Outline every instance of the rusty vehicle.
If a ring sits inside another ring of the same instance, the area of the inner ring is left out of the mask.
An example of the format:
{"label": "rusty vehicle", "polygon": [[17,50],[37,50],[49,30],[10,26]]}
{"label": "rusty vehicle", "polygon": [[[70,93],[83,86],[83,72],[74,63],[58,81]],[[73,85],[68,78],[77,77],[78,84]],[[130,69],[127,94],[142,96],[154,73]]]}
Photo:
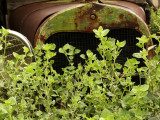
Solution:
{"label": "rusty vehicle", "polygon": [[[27,37],[34,48],[38,44],[42,45],[46,43],[55,43],[57,49],[68,43],[72,45],[81,50],[81,54],[90,48],[95,54],[99,54],[96,49],[100,41],[95,37],[93,33],[93,29],[97,29],[100,25],[105,29],[110,29],[108,36],[116,39],[120,41],[126,40],[126,44],[117,60],[118,63],[124,64],[127,58],[131,58],[133,53],[138,52],[140,49],[136,45],[137,41],[136,37],[140,37],[143,35],[150,36],[150,32],[147,25],[149,22],[150,8],[152,5],[156,11],[155,5],[149,0],[67,0],[49,0],[51,1],[37,2],[21,6],[11,11],[9,17],[9,28],[13,30],[17,31],[21,33]],[[53,59],[55,59],[55,63],[54,68],[60,68],[65,67],[68,63],[63,54],[57,53],[57,56]],[[80,57],[76,57],[74,61],[78,64],[81,60]],[[146,47],[150,46],[153,42],[151,41],[146,44]],[[149,57],[152,57],[152,52],[150,52]]]}

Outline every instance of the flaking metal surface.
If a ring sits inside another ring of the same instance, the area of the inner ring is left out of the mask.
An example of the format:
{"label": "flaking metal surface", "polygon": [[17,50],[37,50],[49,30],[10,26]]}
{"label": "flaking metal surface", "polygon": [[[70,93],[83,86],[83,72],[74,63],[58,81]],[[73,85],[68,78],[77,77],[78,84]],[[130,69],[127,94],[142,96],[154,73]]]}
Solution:
{"label": "flaking metal surface", "polygon": [[[47,38],[55,33],[60,32],[71,32],[75,31],[80,32],[92,32],[92,31],[100,26],[102,26],[105,28],[111,29],[128,28],[136,29],[138,31],[142,34],[149,36],[150,33],[147,26],[145,22],[146,18],[144,10],[139,6],[135,4],[123,1],[109,1],[102,3],[98,3],[97,0],[94,0],[94,2],[90,2],[86,3],[81,1],[76,2],[62,3],[55,3],[57,4],[51,3],[43,2],[31,4],[20,7],[13,11],[10,17],[10,28],[14,30],[18,31],[25,35],[30,40],[31,44],[35,46],[37,44],[43,44],[44,42]],[[40,23],[42,25],[39,27]],[[46,17],[51,16],[48,18]],[[45,20],[44,22],[42,21]],[[35,35],[36,32],[36,37]]]}
{"label": "flaking metal surface", "polygon": [[105,1],[104,4],[118,5],[119,6],[127,8],[134,12],[145,21],[146,21],[146,17],[145,12],[142,8],[142,7],[139,6],[130,2],[122,1],[115,1],[113,2],[109,1]]}
{"label": "flaking metal surface", "polygon": [[[83,4],[57,13],[48,18],[40,27],[38,30],[35,40],[35,45],[37,44],[36,42],[38,41],[38,45],[41,41],[43,45],[43,43],[47,38],[53,34],[58,32],[69,31],[89,32],[93,32],[93,29],[97,28],[100,26],[104,26],[102,27],[111,29],[126,28],[130,28],[135,29],[141,33],[147,36],[149,36],[150,33],[148,28],[145,22],[145,18],[142,18],[133,11],[129,9],[126,7],[114,4],[108,4],[90,3],[88,4]],[[95,15],[97,19],[91,19],[91,15]],[[142,13],[143,15],[143,10]]]}

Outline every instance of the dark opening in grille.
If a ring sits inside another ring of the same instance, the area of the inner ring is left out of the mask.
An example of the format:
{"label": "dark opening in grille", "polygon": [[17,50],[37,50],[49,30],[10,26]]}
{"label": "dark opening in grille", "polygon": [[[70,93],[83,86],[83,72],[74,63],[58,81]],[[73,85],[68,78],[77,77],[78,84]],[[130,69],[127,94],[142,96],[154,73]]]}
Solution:
{"label": "dark opening in grille", "polygon": [[[97,58],[101,59],[101,57],[97,51],[97,47],[100,42],[99,39],[95,38],[95,34],[93,33],[72,32],[71,32],[59,32],[61,33],[57,33],[49,37],[46,41],[46,43],[55,43],[56,45],[56,49],[57,53],[56,57],[54,57],[55,62],[53,66],[57,71],[57,72],[61,72],[61,68],[63,68],[67,66],[68,64],[68,62],[66,58],[63,54],[59,53],[58,54],[58,49],[68,43],[81,50],[81,52],[79,55],[75,56],[74,60],[75,64],[76,65],[81,62],[82,62],[82,59],[78,56],[80,56],[80,54],[85,54],[88,49],[92,51],[95,54],[97,54]],[[139,52],[140,49],[136,46],[136,43],[139,41],[135,38],[137,37],[141,37],[141,34],[135,30],[133,29],[117,29],[113,30],[110,30],[109,34],[106,36],[114,38],[117,40],[121,41],[126,40],[126,45],[122,50],[117,60],[117,62],[123,65],[127,59],[128,58],[132,58],[132,54],[136,52]]]}

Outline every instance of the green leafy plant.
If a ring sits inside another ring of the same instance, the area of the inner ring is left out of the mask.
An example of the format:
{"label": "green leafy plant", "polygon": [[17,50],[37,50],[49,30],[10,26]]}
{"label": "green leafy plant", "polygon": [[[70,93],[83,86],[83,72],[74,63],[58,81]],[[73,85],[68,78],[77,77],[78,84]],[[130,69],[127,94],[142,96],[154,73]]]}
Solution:
{"label": "green leafy plant", "polygon": [[151,11],[150,20],[149,28],[152,34],[159,32],[160,32],[160,9],[157,10],[159,11],[154,11],[152,7]]}
{"label": "green leafy plant", "polygon": [[[99,60],[91,50],[87,50],[85,54],[81,54],[80,57],[85,60],[84,64],[79,63],[77,67],[74,64],[74,56],[81,53],[81,51],[73,46],[68,44],[58,49],[60,53],[65,55],[69,63],[68,67],[62,68],[63,74],[57,73],[53,66],[54,62],[54,58],[56,55],[56,44],[46,44],[41,47],[37,46],[34,50],[34,54],[36,60],[30,63],[26,63],[25,57],[32,56],[27,47],[23,47],[24,51],[23,56],[13,52],[14,60],[7,60],[5,54],[5,50],[7,46],[6,35],[7,37],[7,30],[3,28],[1,31],[2,35],[0,38],[0,49],[3,53],[0,58],[0,97],[0,119],[9,120],[142,120],[147,119],[151,120],[160,118],[160,92],[159,94],[160,86],[160,75],[159,77],[160,67],[159,63],[160,59],[159,54],[160,50],[160,46],[153,45],[148,48],[144,45],[152,38],[156,39],[159,44],[160,42],[160,38],[153,35],[148,38],[144,36],[138,39],[137,46],[141,48],[141,52],[133,54],[133,58],[127,59],[126,63],[123,66],[116,61],[121,51],[125,45],[127,41],[119,41],[112,38],[108,38],[109,29],[104,30],[101,26],[99,29],[92,31],[95,33],[95,37],[100,40],[97,50],[103,59]],[[137,85],[132,81],[133,77],[138,71],[140,79],[145,79],[145,83]],[[148,59],[148,53],[155,48],[155,55],[152,59]],[[138,68],[139,61],[135,58],[140,58],[144,60],[145,66]]]}

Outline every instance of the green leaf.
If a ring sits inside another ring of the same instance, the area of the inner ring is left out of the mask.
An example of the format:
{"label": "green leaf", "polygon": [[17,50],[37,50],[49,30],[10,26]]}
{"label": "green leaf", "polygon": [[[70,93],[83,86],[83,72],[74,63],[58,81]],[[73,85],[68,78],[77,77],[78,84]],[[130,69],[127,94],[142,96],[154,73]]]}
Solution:
{"label": "green leaf", "polygon": [[[143,98],[148,95],[148,91],[144,91],[146,92],[142,92],[139,97],[139,98]],[[144,101],[143,102],[144,104]]]}
{"label": "green leaf", "polygon": [[70,55],[69,58],[71,60],[73,60],[74,56],[72,55]]}
{"label": "green leaf", "polygon": [[16,99],[13,97],[11,97],[7,100],[5,100],[5,103],[9,105],[15,105],[16,103]]}
{"label": "green leaf", "polygon": [[0,103],[0,114],[4,114],[8,113],[3,104]]}
{"label": "green leaf", "polygon": [[98,32],[102,32],[103,31],[103,27],[101,26],[98,28]]}
{"label": "green leaf", "polygon": [[110,96],[115,96],[113,93],[109,92],[107,92],[107,95]]}
{"label": "green leaf", "polygon": [[75,49],[75,54],[77,54],[81,52],[81,50],[77,49]]}
{"label": "green leaf", "polygon": [[4,49],[3,48],[2,44],[0,44],[0,50]]}
{"label": "green leaf", "polygon": [[4,87],[5,82],[1,81],[0,82],[0,88],[3,87]]}
{"label": "green leaf", "polygon": [[2,35],[7,36],[9,33],[9,29],[5,29],[3,26],[1,30],[2,34]]}
{"label": "green leaf", "polygon": [[59,53],[64,53],[64,52],[63,48],[59,48]]}
{"label": "green leaf", "polygon": [[148,51],[154,48],[155,47],[157,46],[155,45],[151,45],[153,46],[148,47]]}
{"label": "green leaf", "polygon": [[12,45],[12,43],[8,42],[6,46],[8,47]]}
{"label": "green leaf", "polygon": [[102,112],[100,117],[104,119],[105,120],[114,120],[114,114],[112,112],[105,108]]}
{"label": "green leaf", "polygon": [[76,48],[74,46],[67,44],[66,43],[63,47],[63,48],[66,52],[67,49],[74,50]]}
{"label": "green leaf", "polygon": [[130,58],[132,59],[127,59],[127,61],[126,61],[124,66],[130,67],[134,68],[132,67],[134,66],[140,63],[140,62],[135,59],[136,58]]}
{"label": "green leaf", "polygon": [[123,100],[121,102],[123,108],[130,107],[136,102],[136,100],[135,96],[132,96],[128,95],[124,97],[123,96]]}
{"label": "green leaf", "polygon": [[92,50],[87,50],[87,52],[86,53],[89,58],[92,57],[93,57],[93,52],[90,51]]}
{"label": "green leaf", "polygon": [[100,37],[99,31],[95,29],[92,31],[95,33],[95,37],[98,38]]}
{"label": "green leaf", "polygon": [[153,60],[160,61],[160,55],[157,55],[153,57]]}
{"label": "green leaf", "polygon": [[26,103],[25,99],[22,99],[21,101],[21,105],[24,106],[26,105]]}
{"label": "green leaf", "polygon": [[130,120],[131,117],[129,112],[127,110],[120,108],[118,112],[119,116],[120,119],[118,120]]}
{"label": "green leaf", "polygon": [[50,59],[54,57],[55,55],[56,57],[56,53],[55,52],[47,51],[45,57],[45,58],[49,60]]}
{"label": "green leaf", "polygon": [[140,41],[138,42],[143,44],[148,42],[149,41],[149,37],[148,39],[144,34],[141,38],[136,38]]}
{"label": "green leaf", "polygon": [[126,45],[126,41],[122,41],[122,42],[117,41],[116,45],[119,47],[124,47]]}
{"label": "green leaf", "polygon": [[88,88],[89,87],[85,87],[82,89],[82,93],[85,94]]}
{"label": "green leaf", "polygon": [[24,46],[23,49],[24,53],[28,53],[29,51],[28,47]]}
{"label": "green leaf", "polygon": [[81,108],[83,108],[87,106],[84,102],[80,101],[78,102]]}
{"label": "green leaf", "polygon": [[12,112],[16,110],[20,107],[21,104],[17,104],[19,105],[15,105],[11,108],[13,109],[9,111]]}
{"label": "green leaf", "polygon": [[149,85],[141,85],[140,87],[142,91],[147,91],[149,89]]}
{"label": "green leaf", "polygon": [[95,82],[96,84],[100,84],[103,83],[102,80],[96,80]]}
{"label": "green leaf", "polygon": [[106,29],[102,31],[101,36],[103,36],[103,37],[107,35],[108,34],[110,30],[108,29]]}
{"label": "green leaf", "polygon": [[143,46],[141,43],[137,43],[136,46],[138,46],[140,48],[144,47]]}
{"label": "green leaf", "polygon": [[54,83],[55,81],[54,82],[54,77],[50,75],[48,75],[48,80],[50,83]]}
{"label": "green leaf", "polygon": [[148,68],[146,67],[141,67],[141,70],[145,72],[147,72]]}
{"label": "green leaf", "polygon": [[106,59],[110,61],[112,60],[112,53],[110,51],[106,51]]}
{"label": "green leaf", "polygon": [[133,86],[132,90],[130,91],[135,94],[140,91],[138,90],[139,88],[139,86]]}
{"label": "green leaf", "polygon": [[20,58],[19,54],[18,54],[14,52],[13,51],[13,55],[16,59],[20,59]]}
{"label": "green leaf", "polygon": [[41,116],[42,115],[42,111],[36,111],[35,113],[37,116]]}
{"label": "green leaf", "polygon": [[50,103],[53,105],[55,105],[56,101],[54,100]]}
{"label": "green leaf", "polygon": [[96,34],[99,33],[98,30],[94,29],[93,28],[93,32]]}
{"label": "green leaf", "polygon": [[18,120],[24,120],[24,115],[22,114],[20,114],[16,117],[18,117]]}
{"label": "green leaf", "polygon": [[133,53],[133,55],[132,56],[136,58],[142,58],[142,57],[140,53]]}
{"label": "green leaf", "polygon": [[27,56],[32,57],[33,57],[33,54],[32,53],[28,53]]}
{"label": "green leaf", "polygon": [[44,44],[42,47],[43,50],[47,51],[51,50],[55,50],[56,46],[55,44],[50,44],[46,43],[48,44]]}
{"label": "green leaf", "polygon": [[122,67],[122,65],[117,63],[115,63],[115,68],[117,69],[121,69]]}
{"label": "green leaf", "polygon": [[82,59],[86,59],[85,54],[81,54],[80,56]]}

